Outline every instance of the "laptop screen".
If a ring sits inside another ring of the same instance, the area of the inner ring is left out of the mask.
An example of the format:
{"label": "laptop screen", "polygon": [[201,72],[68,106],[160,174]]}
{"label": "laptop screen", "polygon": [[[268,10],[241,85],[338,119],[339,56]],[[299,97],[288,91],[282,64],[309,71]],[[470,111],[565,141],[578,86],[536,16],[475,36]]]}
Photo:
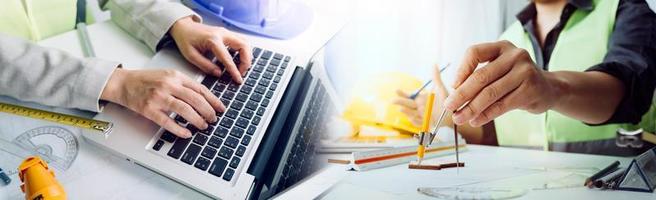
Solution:
{"label": "laptop screen", "polygon": [[268,128],[260,147],[257,152],[253,164],[249,167],[248,172],[256,177],[255,186],[250,195],[250,199],[267,199],[287,189],[318,171],[323,167],[326,162],[319,159],[316,152],[320,138],[326,134],[328,121],[337,114],[336,106],[331,99],[321,78],[321,70],[312,69],[319,66],[313,66],[322,55],[323,49],[317,52],[310,61],[306,68],[296,67],[294,73]]}

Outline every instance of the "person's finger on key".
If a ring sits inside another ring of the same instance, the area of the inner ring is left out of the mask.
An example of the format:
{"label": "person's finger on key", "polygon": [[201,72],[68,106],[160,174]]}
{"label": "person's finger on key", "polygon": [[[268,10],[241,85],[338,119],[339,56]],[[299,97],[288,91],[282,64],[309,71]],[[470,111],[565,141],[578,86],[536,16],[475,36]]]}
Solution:
{"label": "person's finger on key", "polygon": [[[186,17],[175,22],[170,31],[171,35],[179,48],[182,55],[190,62],[206,73],[211,75],[218,76],[225,72],[229,73],[234,81],[239,84],[243,83],[242,77],[251,65],[252,55],[252,49],[246,40],[234,33],[222,27],[209,26],[198,22],[198,20],[192,17]],[[227,48],[235,49],[239,54],[239,66],[236,64]],[[210,54],[214,56],[220,64],[213,63],[210,58],[206,57]]]}
{"label": "person's finger on key", "polygon": [[114,71],[101,95],[101,99],[113,102],[119,104],[140,114],[156,123],[177,136],[185,138],[191,137],[191,132],[187,129],[181,126],[171,118],[169,117],[169,113],[176,113],[185,119],[194,126],[200,129],[204,129],[208,128],[209,124],[216,122],[216,112],[223,112],[225,108],[215,95],[210,93],[208,89],[188,77],[180,72],[173,70],[127,70],[119,68]]}

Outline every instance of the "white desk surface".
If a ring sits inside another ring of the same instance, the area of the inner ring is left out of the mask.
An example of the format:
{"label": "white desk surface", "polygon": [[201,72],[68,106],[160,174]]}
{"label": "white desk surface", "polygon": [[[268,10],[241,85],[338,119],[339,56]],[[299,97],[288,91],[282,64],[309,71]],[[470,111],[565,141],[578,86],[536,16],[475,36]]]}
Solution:
{"label": "white desk surface", "polygon": [[[553,184],[566,182],[562,177],[568,177],[572,171],[590,171],[594,168],[602,168],[616,160],[620,161],[622,166],[626,166],[631,162],[631,158],[554,152],[474,145],[469,145],[468,150],[460,154],[460,161],[466,163],[466,167],[455,169],[449,169],[436,171],[430,170],[410,170],[405,164],[363,172],[348,171],[334,188],[322,196],[326,199],[343,199],[348,196],[352,199],[359,199],[356,197],[375,197],[379,199],[433,199],[416,191],[418,187],[494,187],[517,188],[542,188],[545,183]],[[622,191],[605,191],[583,187],[583,179],[574,186],[557,189],[530,189],[521,199],[656,199],[656,193],[646,193]],[[447,156],[428,160],[424,163],[442,163],[455,161],[455,156]],[[565,185],[571,185],[571,181]]]}

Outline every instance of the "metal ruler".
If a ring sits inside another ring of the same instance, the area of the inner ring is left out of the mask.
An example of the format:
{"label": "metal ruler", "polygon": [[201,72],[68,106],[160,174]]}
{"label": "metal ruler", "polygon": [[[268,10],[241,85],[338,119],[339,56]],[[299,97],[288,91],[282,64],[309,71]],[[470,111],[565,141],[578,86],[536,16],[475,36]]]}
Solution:
{"label": "metal ruler", "polygon": [[44,120],[62,124],[67,125],[83,128],[89,129],[97,131],[107,137],[110,133],[112,129],[113,125],[111,122],[107,122],[103,121],[85,118],[71,115],[53,112],[10,104],[0,102],[0,112],[3,112],[31,118]]}

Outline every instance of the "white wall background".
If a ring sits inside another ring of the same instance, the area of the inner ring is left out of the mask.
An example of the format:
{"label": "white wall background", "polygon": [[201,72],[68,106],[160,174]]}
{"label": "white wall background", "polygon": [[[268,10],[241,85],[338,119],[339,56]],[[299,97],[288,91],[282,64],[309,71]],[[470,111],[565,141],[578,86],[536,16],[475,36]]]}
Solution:
{"label": "white wall background", "polygon": [[[351,87],[360,78],[384,71],[399,71],[411,74],[423,80],[428,80],[431,76],[433,65],[451,63],[451,67],[446,70],[442,75],[444,82],[448,85],[453,82],[456,68],[460,63],[464,52],[471,45],[482,42],[495,41],[505,28],[516,21],[515,15],[528,4],[530,0],[370,0],[354,0],[352,6],[354,7],[353,20],[330,45],[327,52],[327,65],[333,73],[330,75],[339,77],[336,82],[338,91],[343,95],[348,95]],[[653,10],[656,10],[656,0],[647,0]]]}
{"label": "white wall background", "polygon": [[[482,42],[495,41],[507,24],[514,21],[514,13],[526,4],[527,0],[482,0],[354,0],[352,6],[354,7],[353,20],[330,45],[327,52],[327,65],[332,72],[331,76],[338,76],[337,90],[346,95],[355,81],[359,78],[384,71],[399,71],[411,74],[423,80],[430,79],[433,65],[451,63],[451,67],[447,69],[443,75],[444,80],[447,84],[452,83],[456,68],[459,64],[465,50],[471,45]],[[512,9],[509,21],[503,12]]]}

